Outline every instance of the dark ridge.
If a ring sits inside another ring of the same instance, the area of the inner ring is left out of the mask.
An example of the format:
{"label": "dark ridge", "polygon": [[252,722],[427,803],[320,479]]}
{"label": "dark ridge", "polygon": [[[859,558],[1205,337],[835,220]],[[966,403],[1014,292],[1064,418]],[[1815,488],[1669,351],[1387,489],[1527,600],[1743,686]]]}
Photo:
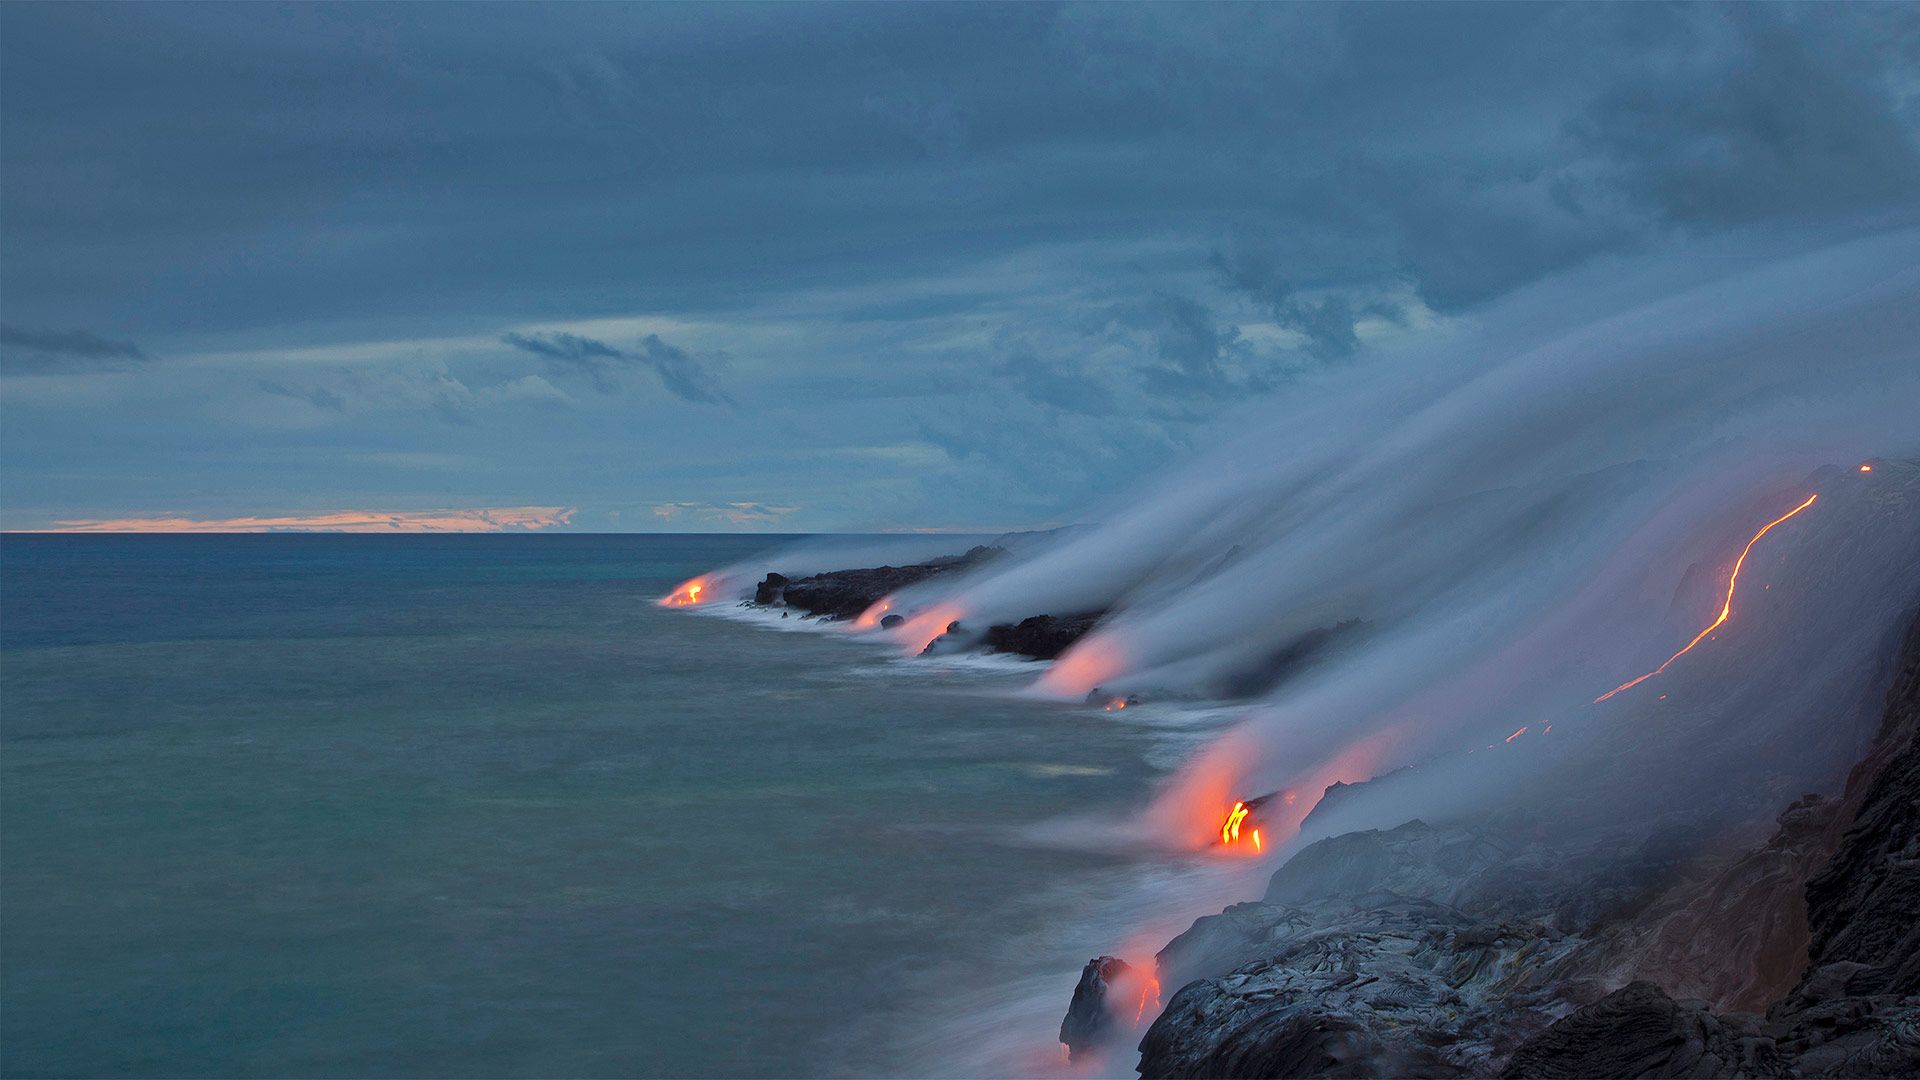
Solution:
{"label": "dark ridge", "polygon": [[766,606],[784,606],[812,616],[835,620],[853,618],[894,592],[939,575],[969,569],[1005,553],[1004,548],[979,545],[960,555],[933,559],[917,564],[832,571],[793,579],[772,572],[755,588],[754,603]]}
{"label": "dark ridge", "polygon": [[986,632],[985,643],[989,651],[1011,653],[1044,660],[1054,659],[1091,630],[1106,613],[1102,611],[1068,616],[1040,615],[1027,618],[1016,624],[991,625]]}

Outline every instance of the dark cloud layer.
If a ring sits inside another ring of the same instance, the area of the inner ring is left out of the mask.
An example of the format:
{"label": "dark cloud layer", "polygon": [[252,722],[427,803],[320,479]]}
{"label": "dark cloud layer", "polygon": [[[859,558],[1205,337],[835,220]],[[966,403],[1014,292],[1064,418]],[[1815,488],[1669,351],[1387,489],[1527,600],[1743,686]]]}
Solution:
{"label": "dark cloud layer", "polygon": [[146,354],[132,342],[109,340],[84,330],[45,331],[0,323],[0,363],[8,373],[36,373],[45,374],[124,369],[147,360]]}
{"label": "dark cloud layer", "polygon": [[[337,453],[349,438],[378,443],[383,460],[448,461],[446,415],[502,434],[531,474],[578,490],[494,493],[497,459],[458,475],[341,477],[339,484],[461,483],[473,503],[797,504],[790,525],[908,524],[1054,513],[1180,451],[1222,408],[1327,364],[1348,365],[1555,272],[1751,229],[1804,239],[1913,217],[1920,184],[1920,8],[1913,5],[1051,5],[66,5],[0,5],[0,184],[6,192],[0,284],[9,323],[111,327],[197,374],[164,387],[134,357],[5,346],[8,372],[121,367],[118,411],[81,416],[49,397],[8,403],[13,488],[37,499],[115,441],[139,434],[162,490],[190,495],[215,438],[288,457]],[[187,421],[169,395],[190,384],[250,429]],[[1025,472],[1079,453],[1099,459],[1050,483]],[[260,372],[345,351],[351,367]]]}
{"label": "dark cloud layer", "polygon": [[595,339],[565,332],[554,332],[526,334],[510,332],[502,336],[502,343],[546,359],[560,373],[585,375],[601,392],[612,393],[618,388],[620,377],[633,368],[651,369],[668,391],[685,401],[706,404],[731,404],[731,400],[719,387],[707,363],[649,333],[635,350],[622,350]]}

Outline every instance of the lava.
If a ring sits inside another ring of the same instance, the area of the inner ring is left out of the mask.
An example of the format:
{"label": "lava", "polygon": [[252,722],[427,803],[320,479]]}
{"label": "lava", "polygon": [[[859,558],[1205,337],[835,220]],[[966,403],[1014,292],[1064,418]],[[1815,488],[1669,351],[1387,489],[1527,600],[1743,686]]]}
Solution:
{"label": "lava", "polygon": [[1099,685],[1121,674],[1127,666],[1125,657],[1109,638],[1089,638],[1080,640],[1049,667],[1036,684],[1041,691],[1069,698],[1082,700]]}
{"label": "lava", "polygon": [[869,629],[877,626],[882,618],[892,610],[892,597],[887,597],[870,606],[855,619],[853,626],[857,629]]}
{"label": "lava", "polygon": [[940,605],[933,608],[916,613],[895,629],[896,636],[915,655],[921,654],[936,640],[946,633],[965,613],[956,605]]}
{"label": "lava", "polygon": [[1149,996],[1153,999],[1156,1010],[1160,1009],[1161,1001],[1161,984],[1156,974],[1149,974],[1143,979],[1134,1022],[1136,1028],[1143,1019]]}
{"label": "lava", "polygon": [[1236,801],[1221,827],[1221,843],[1230,846],[1238,841],[1242,826],[1251,809],[1242,801]]}
{"label": "lava", "polygon": [[1763,526],[1747,543],[1734,565],[1729,577],[1726,593],[1719,615],[1710,625],[1701,631],[1685,646],[1670,657],[1656,669],[1618,686],[1594,699],[1594,703],[1602,702],[1653,677],[1664,673],[1673,662],[1693,648],[1729,619],[1732,601],[1744,560],[1757,542],[1776,526],[1806,510],[1818,499],[1815,493],[1791,510]]}
{"label": "lava", "polygon": [[1873,465],[1864,463],[1858,466],[1858,471],[1862,473],[1871,473],[1873,470]]}
{"label": "lava", "polygon": [[1524,734],[1529,730],[1531,725],[1527,725],[1522,727],[1507,737],[1504,741],[1510,743]]}
{"label": "lava", "polygon": [[701,593],[707,590],[707,579],[703,577],[696,577],[680,584],[670,593],[659,601],[661,606],[693,606],[703,602]]}

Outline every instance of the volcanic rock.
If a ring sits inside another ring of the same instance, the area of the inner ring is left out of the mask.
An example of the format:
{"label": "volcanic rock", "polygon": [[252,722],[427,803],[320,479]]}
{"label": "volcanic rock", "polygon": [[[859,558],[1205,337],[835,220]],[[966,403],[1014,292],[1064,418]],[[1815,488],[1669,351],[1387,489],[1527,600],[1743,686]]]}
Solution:
{"label": "volcanic rock", "polygon": [[1114,1011],[1109,999],[1114,995],[1118,984],[1130,974],[1132,969],[1124,960],[1110,956],[1099,956],[1087,962],[1075,988],[1068,1011],[1061,1024],[1059,1041],[1068,1047],[1070,1060],[1100,1046],[1112,1032]]}
{"label": "volcanic rock", "polygon": [[[1142,1077],[1287,1076],[1487,1076],[1521,1039],[1548,1026],[1562,1008],[1566,990],[1545,974],[1579,942],[1538,924],[1483,919],[1432,901],[1384,897],[1372,907],[1337,903],[1294,907],[1261,903],[1240,905],[1220,917],[1246,945],[1267,955],[1224,974],[1191,980],[1176,993],[1140,1043]],[[1232,950],[1220,948],[1224,935],[1197,928],[1213,951],[1202,955],[1191,940],[1170,945],[1163,970],[1184,972],[1232,961]]]}
{"label": "volcanic rock", "polygon": [[1759,1018],[1744,1013],[1719,1018],[1698,1001],[1677,1002],[1650,982],[1637,981],[1560,1020],[1516,1051],[1500,1075],[1507,1078],[1774,1077],[1790,1075],[1772,1041],[1759,1032]]}
{"label": "volcanic rock", "polygon": [[[1773,1005],[1759,1028],[1740,1015],[1716,1016],[1695,1005],[1676,1003],[1646,983],[1636,983],[1563,1020],[1516,1052],[1503,1075],[1515,1077],[1749,1075],[1840,1076],[1920,1076],[1920,933],[1915,926],[1920,897],[1916,892],[1916,838],[1920,831],[1920,619],[1916,619],[1903,647],[1876,745],[1851,775],[1837,808],[1804,799],[1789,810],[1770,848],[1791,850],[1796,834],[1831,835],[1832,828],[1817,817],[1795,823],[1794,814],[1839,809],[1848,825],[1825,866],[1805,886],[1804,920],[1808,929],[1806,973],[1790,994]],[[1710,919],[1703,930],[1724,939],[1727,932]],[[1765,909],[1722,914],[1753,919]],[[1766,849],[1736,864],[1736,869],[1766,855]],[[1715,1033],[1734,1033],[1734,1045]]]}
{"label": "volcanic rock", "polygon": [[784,590],[791,580],[778,573],[769,573],[764,580],[757,585],[753,603],[764,606],[775,606],[784,604]]}
{"label": "volcanic rock", "polygon": [[755,588],[755,602],[764,605],[781,605],[820,617],[833,620],[854,618],[891,593],[942,574],[971,568],[1003,553],[1003,548],[979,545],[958,556],[943,557],[912,565],[840,570],[792,579],[772,572]]}
{"label": "volcanic rock", "polygon": [[1067,616],[1040,615],[1027,618],[1016,624],[991,625],[986,632],[985,642],[990,651],[1019,654],[1036,659],[1048,660],[1056,658],[1092,629],[1105,612],[1094,612]]}

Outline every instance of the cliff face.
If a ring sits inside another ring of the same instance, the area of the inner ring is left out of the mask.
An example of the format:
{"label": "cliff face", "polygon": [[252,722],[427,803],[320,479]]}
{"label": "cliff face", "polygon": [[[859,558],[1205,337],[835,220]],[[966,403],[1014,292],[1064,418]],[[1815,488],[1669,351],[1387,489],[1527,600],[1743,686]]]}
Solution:
{"label": "cliff face", "polygon": [[1383,1076],[1390,1075],[1621,1076],[1920,1076],[1920,655],[1920,618],[1901,646],[1877,740],[1837,799],[1804,798],[1786,809],[1770,842],[1575,934],[1558,931],[1549,898],[1584,888],[1571,869],[1583,861],[1508,838],[1413,822],[1396,829],[1339,835],[1308,847],[1275,874],[1265,898],[1198,921],[1157,957],[1162,982],[1178,990],[1140,1044],[1142,1076]]}
{"label": "cliff face", "polygon": [[[1828,855],[1806,886],[1800,912],[1805,942],[1805,971],[1790,993],[1770,1006],[1764,1021],[1744,1014],[1716,1015],[1699,1002],[1677,1002],[1647,982],[1634,983],[1560,1021],[1516,1051],[1502,1075],[1511,1077],[1606,1076],[1920,1076],[1920,740],[1920,619],[1906,637],[1875,747],[1854,770],[1837,805],[1819,808],[1805,800],[1796,809],[1821,809],[1824,817],[1799,828],[1787,822],[1769,845],[1741,863],[1790,868],[1805,862],[1810,851]],[[1728,930],[1709,922],[1702,927],[1707,937],[1730,937]]]}

